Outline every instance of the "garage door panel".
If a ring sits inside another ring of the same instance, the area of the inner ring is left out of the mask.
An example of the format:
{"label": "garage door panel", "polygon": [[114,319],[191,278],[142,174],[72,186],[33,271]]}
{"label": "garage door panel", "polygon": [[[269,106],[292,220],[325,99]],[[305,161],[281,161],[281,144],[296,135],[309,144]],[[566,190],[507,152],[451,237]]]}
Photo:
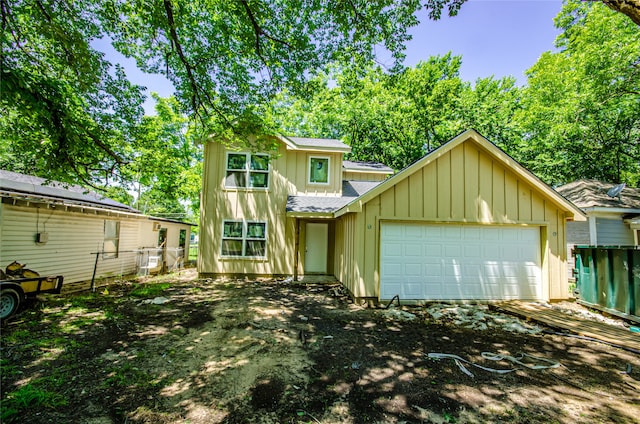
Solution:
{"label": "garage door panel", "polygon": [[463,246],[459,244],[448,244],[444,246],[444,251],[443,253],[445,257],[460,257],[462,253],[462,250]]}
{"label": "garage door panel", "polygon": [[442,227],[443,229],[442,233],[444,237],[452,241],[455,240],[462,240],[463,231],[462,227],[458,226],[448,226],[446,227]]}
{"label": "garage door panel", "polygon": [[428,245],[424,245],[424,254],[425,258],[440,258],[442,254],[442,246],[440,245],[426,244]]}
{"label": "garage door panel", "polygon": [[419,263],[409,263],[405,264],[403,272],[401,275],[408,277],[413,277],[411,276],[420,277],[423,275],[422,267],[422,264],[418,262]]}
{"label": "garage door panel", "polygon": [[478,258],[482,257],[482,249],[481,245],[475,244],[467,244],[463,246],[464,251],[464,256],[467,258]]}
{"label": "garage door panel", "polygon": [[409,257],[422,257],[424,256],[423,251],[423,246],[422,244],[414,243],[407,243],[405,244],[404,244],[401,250],[404,256]]}
{"label": "garage door panel", "polygon": [[[442,225],[383,223],[381,234],[381,297],[389,298],[396,294],[405,299],[489,300],[506,299],[539,299],[541,295],[541,281],[539,227],[507,227],[468,225]],[[400,234],[416,234],[421,237],[403,241],[396,238]],[[392,262],[400,262],[404,267],[387,267]],[[387,243],[393,247],[389,250]]]}
{"label": "garage door panel", "polygon": [[481,240],[482,236],[482,234],[479,228],[477,227],[463,227],[464,231],[464,237],[465,241],[469,242],[472,241],[477,241]]}
{"label": "garage door panel", "polygon": [[385,243],[382,247],[382,252],[383,256],[388,257],[401,257],[403,252],[402,246],[403,247],[402,243],[390,242],[387,243]]}

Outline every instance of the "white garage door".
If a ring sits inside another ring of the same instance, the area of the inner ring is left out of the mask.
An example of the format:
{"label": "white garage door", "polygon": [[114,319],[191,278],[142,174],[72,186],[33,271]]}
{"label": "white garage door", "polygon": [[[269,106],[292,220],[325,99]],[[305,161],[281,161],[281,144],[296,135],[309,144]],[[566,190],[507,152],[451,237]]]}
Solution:
{"label": "white garage door", "polygon": [[539,227],[482,226],[466,225],[435,225],[408,223],[382,223],[380,264],[381,272],[381,299],[389,299],[398,294],[401,300],[483,300],[516,299],[533,300],[541,298],[541,279]]}

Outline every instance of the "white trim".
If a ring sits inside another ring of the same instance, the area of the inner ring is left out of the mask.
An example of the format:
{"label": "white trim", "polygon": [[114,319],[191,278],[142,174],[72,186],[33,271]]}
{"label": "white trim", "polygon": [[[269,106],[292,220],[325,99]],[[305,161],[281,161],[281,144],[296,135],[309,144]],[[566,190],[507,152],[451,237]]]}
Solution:
{"label": "white trim", "polygon": [[[321,185],[326,186],[330,185],[331,181],[331,157],[327,156],[309,155],[308,159],[307,176],[307,183],[311,185]],[[311,181],[311,161],[314,159],[327,159],[327,182],[317,182]]]}
{"label": "white trim", "polygon": [[640,213],[640,209],[632,208],[624,208],[602,207],[588,207],[586,208],[582,208],[583,211],[589,215],[595,216],[606,215],[619,214],[617,215],[624,214],[633,214]]}

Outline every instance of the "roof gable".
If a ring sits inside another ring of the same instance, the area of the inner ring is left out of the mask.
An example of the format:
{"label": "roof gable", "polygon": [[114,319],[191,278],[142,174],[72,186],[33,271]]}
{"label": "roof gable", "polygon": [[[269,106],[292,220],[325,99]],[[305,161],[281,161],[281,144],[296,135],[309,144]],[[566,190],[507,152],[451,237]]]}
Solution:
{"label": "roof gable", "polygon": [[582,211],[521,165],[501,149],[486,139],[476,131],[471,129],[460,134],[394,175],[373,189],[353,201],[336,212],[336,217],[351,212],[359,212],[365,203],[406,179],[418,170],[434,162],[439,158],[445,155],[463,143],[472,143],[482,151],[506,168],[511,170],[519,177],[537,189],[546,197],[575,219],[584,221],[586,218]]}

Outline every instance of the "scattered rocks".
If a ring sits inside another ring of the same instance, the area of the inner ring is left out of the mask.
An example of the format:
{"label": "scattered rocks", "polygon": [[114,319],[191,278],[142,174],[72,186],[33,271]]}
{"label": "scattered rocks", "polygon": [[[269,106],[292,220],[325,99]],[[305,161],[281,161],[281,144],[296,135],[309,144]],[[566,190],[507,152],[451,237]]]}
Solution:
{"label": "scattered rocks", "polygon": [[403,321],[414,321],[417,317],[416,315],[402,310],[391,307],[391,308],[385,310],[384,315],[389,318],[398,320]]}
{"label": "scattered rocks", "polygon": [[434,320],[439,321],[449,322],[463,327],[482,331],[495,328],[500,328],[507,331],[521,333],[536,334],[542,332],[542,328],[536,325],[526,323],[515,317],[495,312],[489,310],[488,305],[482,304],[433,304],[426,307],[427,314]]}
{"label": "scattered rocks", "polygon": [[163,297],[155,297],[157,298],[144,300],[139,305],[148,304],[162,305],[167,303],[170,302],[170,299]]}

